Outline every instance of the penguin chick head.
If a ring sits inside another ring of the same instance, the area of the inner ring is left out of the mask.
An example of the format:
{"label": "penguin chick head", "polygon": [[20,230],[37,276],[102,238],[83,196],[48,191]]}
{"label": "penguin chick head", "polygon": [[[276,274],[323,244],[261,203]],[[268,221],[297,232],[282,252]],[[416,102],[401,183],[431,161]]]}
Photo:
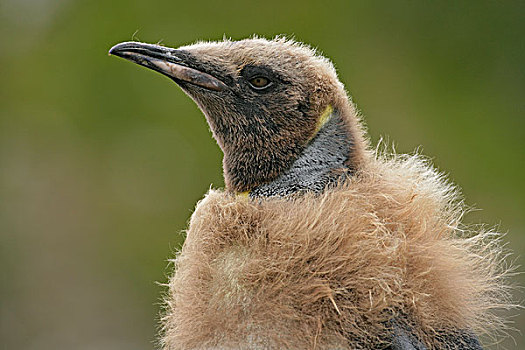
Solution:
{"label": "penguin chick head", "polygon": [[[355,115],[349,103],[343,86],[339,81],[332,65],[326,58],[316,55],[313,50],[301,44],[282,38],[271,40],[257,38],[238,41],[204,42],[176,49],[137,42],[124,42],[113,47],[109,52],[159,72],[171,78],[194,100],[205,115],[214,137],[224,153],[223,166],[227,189],[237,192],[249,191],[259,185],[271,182],[291,166],[322,126],[327,114],[333,111],[346,116],[350,136],[355,146],[362,139],[355,121]],[[349,162],[357,163],[360,147],[349,150]]]}

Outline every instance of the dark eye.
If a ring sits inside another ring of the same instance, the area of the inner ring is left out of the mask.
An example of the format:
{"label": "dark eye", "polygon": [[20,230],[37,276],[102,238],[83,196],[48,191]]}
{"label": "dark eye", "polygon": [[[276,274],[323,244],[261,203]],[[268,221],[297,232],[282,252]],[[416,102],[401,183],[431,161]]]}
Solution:
{"label": "dark eye", "polygon": [[261,76],[257,76],[255,77],[250,79],[249,82],[251,86],[255,89],[260,90],[265,88],[271,85],[272,83],[268,78]]}

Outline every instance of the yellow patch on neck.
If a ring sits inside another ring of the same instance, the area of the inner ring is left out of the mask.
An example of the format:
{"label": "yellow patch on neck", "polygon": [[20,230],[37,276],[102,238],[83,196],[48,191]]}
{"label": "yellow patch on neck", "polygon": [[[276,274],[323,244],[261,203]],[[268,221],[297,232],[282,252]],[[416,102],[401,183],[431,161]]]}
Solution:
{"label": "yellow patch on neck", "polygon": [[331,118],[333,110],[333,107],[330,105],[328,105],[319,118],[316,125],[313,136],[312,137],[316,135],[320,130]]}
{"label": "yellow patch on neck", "polygon": [[249,198],[250,191],[246,191],[242,192],[237,192],[236,195],[244,198]]}

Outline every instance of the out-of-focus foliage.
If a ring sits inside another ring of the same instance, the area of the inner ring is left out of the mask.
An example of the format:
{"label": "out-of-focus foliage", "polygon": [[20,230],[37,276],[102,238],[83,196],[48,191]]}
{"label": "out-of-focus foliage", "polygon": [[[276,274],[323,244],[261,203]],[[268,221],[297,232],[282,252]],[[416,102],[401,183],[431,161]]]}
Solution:
{"label": "out-of-focus foliage", "polygon": [[[518,256],[525,250],[525,121],[525,54],[523,16],[525,12],[524,1],[271,1],[141,1],[1,0],[0,9],[0,341],[2,349],[153,349],[162,289],[156,282],[165,282],[170,270],[166,261],[183,240],[181,234],[196,202],[211,185],[222,186],[221,155],[198,108],[169,79],[107,54],[108,49],[117,42],[134,39],[176,46],[200,39],[217,40],[225,36],[237,39],[256,34],[268,37],[285,33],[317,47],[334,61],[341,77],[363,113],[374,144],[383,135],[396,144],[397,151],[410,152],[422,145],[422,152],[434,158],[436,165],[462,187],[468,203],[484,210],[467,215],[467,221],[486,222],[508,232],[505,240]],[[524,328],[524,316],[514,318],[516,328]],[[514,331],[519,348],[525,348],[525,341]]]}

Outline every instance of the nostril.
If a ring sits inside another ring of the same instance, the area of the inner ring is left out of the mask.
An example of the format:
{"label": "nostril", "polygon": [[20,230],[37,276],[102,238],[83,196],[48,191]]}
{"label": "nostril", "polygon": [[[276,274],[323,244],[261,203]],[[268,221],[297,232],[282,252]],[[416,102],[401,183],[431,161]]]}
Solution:
{"label": "nostril", "polygon": [[178,62],[182,61],[182,59],[176,55],[177,54],[173,51],[166,51],[165,53],[171,57],[174,61],[178,61]]}

